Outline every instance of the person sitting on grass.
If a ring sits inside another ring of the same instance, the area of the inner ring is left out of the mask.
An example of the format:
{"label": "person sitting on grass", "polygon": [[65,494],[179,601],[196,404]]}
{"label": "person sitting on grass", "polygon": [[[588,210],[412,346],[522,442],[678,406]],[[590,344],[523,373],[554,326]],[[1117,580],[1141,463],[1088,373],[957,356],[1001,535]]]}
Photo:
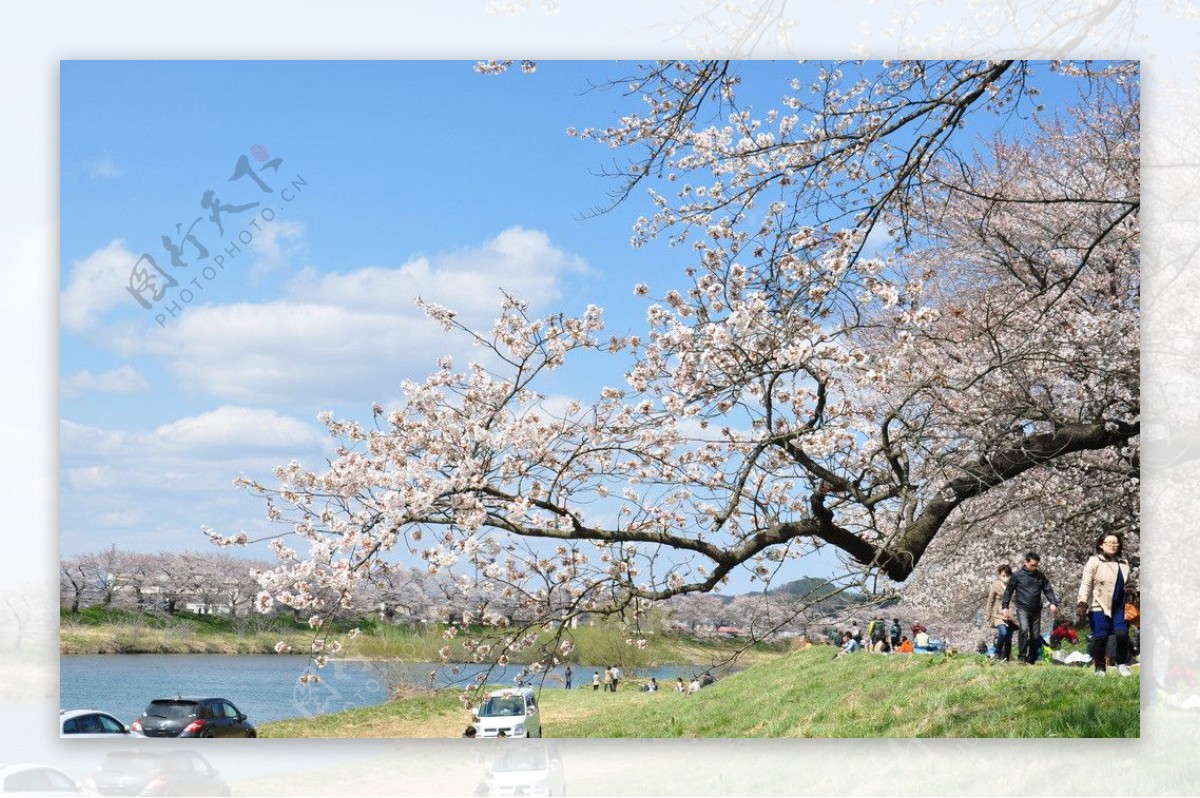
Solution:
{"label": "person sitting on grass", "polygon": [[843,633],[842,638],[842,644],[840,650],[835,654],[835,658],[844,656],[858,652],[863,647],[848,631]]}
{"label": "person sitting on grass", "polygon": [[914,647],[907,635],[901,637],[901,640],[897,650],[902,654],[910,654],[914,653]]}

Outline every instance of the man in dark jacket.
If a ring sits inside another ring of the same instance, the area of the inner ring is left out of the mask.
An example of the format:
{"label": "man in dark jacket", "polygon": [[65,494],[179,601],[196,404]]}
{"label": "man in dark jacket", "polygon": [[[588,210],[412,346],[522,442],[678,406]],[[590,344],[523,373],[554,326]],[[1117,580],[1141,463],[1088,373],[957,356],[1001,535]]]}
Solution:
{"label": "man in dark jacket", "polygon": [[[1008,581],[1001,603],[1007,619],[1011,620],[1015,617],[1018,626],[1019,660],[1031,664],[1036,662],[1041,644],[1041,611],[1043,593],[1049,604],[1049,609],[1052,620],[1057,608],[1057,599],[1048,579],[1039,569],[1040,557],[1036,552],[1030,551],[1025,556],[1023,568],[1016,571]],[[1010,604],[1015,602],[1015,614]]]}

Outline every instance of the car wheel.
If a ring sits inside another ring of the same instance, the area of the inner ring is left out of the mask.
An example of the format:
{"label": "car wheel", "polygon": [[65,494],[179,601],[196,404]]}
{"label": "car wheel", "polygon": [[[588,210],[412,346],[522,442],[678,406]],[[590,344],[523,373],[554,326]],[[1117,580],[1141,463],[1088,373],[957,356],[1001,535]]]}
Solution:
{"label": "car wheel", "polygon": [[251,730],[247,731],[246,737],[249,738],[257,738],[257,735],[256,730]]}
{"label": "car wheel", "polygon": [[203,739],[211,739],[215,737],[214,733],[211,731],[202,731],[198,736],[198,738]]}

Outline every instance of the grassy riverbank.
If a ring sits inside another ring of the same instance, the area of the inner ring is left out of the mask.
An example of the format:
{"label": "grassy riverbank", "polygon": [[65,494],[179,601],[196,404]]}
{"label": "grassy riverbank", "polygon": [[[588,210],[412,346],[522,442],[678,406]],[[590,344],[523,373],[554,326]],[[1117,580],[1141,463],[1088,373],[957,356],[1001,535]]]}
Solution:
{"label": "grassy riverbank", "polygon": [[[172,615],[91,608],[74,615],[64,611],[60,617],[60,654],[272,654],[281,639],[296,653],[309,652],[315,634],[306,624],[283,617],[240,619],[180,612]],[[572,662],[621,665],[628,670],[674,664],[708,667],[725,661],[741,647],[735,641],[695,639],[676,635],[648,635],[644,649],[626,644],[628,634],[614,627],[597,626],[571,630]],[[346,628],[330,630],[330,637],[340,639],[345,646],[342,658],[420,662],[439,661],[439,649],[446,644],[443,627],[411,628],[369,621],[360,625],[361,633],[354,641],[345,637]],[[739,655],[742,665],[766,661],[780,656],[788,647],[757,644]],[[461,646],[468,633],[464,633],[450,643],[452,660],[467,661],[471,655]],[[512,653],[509,660],[521,664],[521,653]]]}
{"label": "grassy riverbank", "polygon": [[223,617],[182,612],[173,615],[90,608],[74,614],[65,611],[60,614],[60,654],[273,654],[275,646],[281,639],[298,651],[309,651],[314,632],[305,625],[281,618],[253,623],[233,621]]}
{"label": "grassy riverbank", "polygon": [[[831,648],[821,647],[793,653],[747,669],[693,695],[641,693],[631,689],[613,694],[584,690],[542,692],[542,724],[546,737],[1033,737],[1137,737],[1140,723],[1139,678],[1095,678],[1087,667],[997,665],[975,655],[876,656],[864,654],[833,660]],[[263,737],[457,737],[469,719],[454,695],[444,692],[318,718],[262,724],[258,730]]]}

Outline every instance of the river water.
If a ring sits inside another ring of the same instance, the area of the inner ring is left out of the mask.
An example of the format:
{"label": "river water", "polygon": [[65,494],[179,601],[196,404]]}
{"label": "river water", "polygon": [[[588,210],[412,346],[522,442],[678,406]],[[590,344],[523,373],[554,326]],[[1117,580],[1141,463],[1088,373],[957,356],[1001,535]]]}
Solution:
{"label": "river water", "polygon": [[[436,672],[435,684],[445,687],[454,679],[470,681],[483,666],[463,664],[455,675],[435,663],[376,663],[334,660],[320,671],[321,683],[302,685],[298,680],[308,662],[307,657],[272,655],[65,655],[60,658],[60,709],[92,708],[106,711],[127,723],[139,716],[151,699],[171,696],[228,698],[254,722],[311,716],[384,703],[392,685],[404,683],[426,685],[431,672]],[[686,679],[701,668],[684,665],[639,670],[638,678],[654,677],[669,691],[677,675]],[[574,687],[590,689],[591,673],[603,671],[603,666],[573,665]],[[514,684],[523,669],[519,666],[493,669],[489,683]],[[563,687],[562,670],[550,672],[542,687],[555,690]]]}

